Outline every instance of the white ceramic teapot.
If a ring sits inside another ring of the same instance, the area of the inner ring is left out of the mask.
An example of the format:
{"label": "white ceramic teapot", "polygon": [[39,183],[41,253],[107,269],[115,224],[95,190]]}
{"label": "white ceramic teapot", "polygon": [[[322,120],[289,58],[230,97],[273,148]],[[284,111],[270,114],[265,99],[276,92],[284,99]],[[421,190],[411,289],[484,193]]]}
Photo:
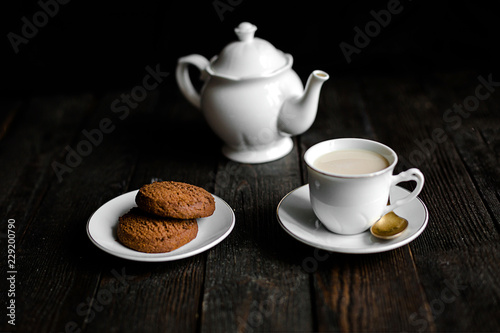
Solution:
{"label": "white ceramic teapot", "polygon": [[[205,57],[195,54],[180,58],[176,70],[176,79],[181,91],[189,102],[202,111],[210,127],[224,141],[223,154],[232,160],[243,163],[261,163],[276,160],[288,154],[293,149],[293,142],[290,137],[305,132],[313,123],[316,116],[321,85],[329,78],[327,73],[317,70],[312,72],[304,89],[301,80],[292,68],[293,59],[291,55],[279,51],[268,42],[254,36],[257,27],[244,21],[235,30],[239,40],[231,43],[224,48],[219,56],[214,56],[209,62]],[[188,65],[195,65],[201,72],[201,79],[205,81],[200,94],[192,85],[188,71]]]}

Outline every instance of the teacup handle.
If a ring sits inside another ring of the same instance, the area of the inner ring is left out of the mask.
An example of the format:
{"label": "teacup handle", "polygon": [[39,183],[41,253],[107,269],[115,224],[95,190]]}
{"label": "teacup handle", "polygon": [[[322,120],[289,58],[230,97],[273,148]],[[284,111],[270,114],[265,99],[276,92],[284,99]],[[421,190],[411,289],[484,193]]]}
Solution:
{"label": "teacup handle", "polygon": [[404,198],[400,199],[389,205],[385,209],[382,216],[392,211],[398,207],[402,206],[406,204],[412,200],[416,198],[421,191],[423,187],[424,183],[424,176],[420,170],[415,168],[412,168],[398,174],[399,175],[392,176],[391,187],[401,182],[412,181],[416,181],[416,186],[414,190]]}
{"label": "teacup handle", "polygon": [[209,65],[209,61],[204,57],[200,55],[196,54],[191,55],[179,58],[176,70],[176,77],[177,83],[181,91],[187,100],[197,108],[200,109],[201,105],[200,100],[201,102],[200,94],[194,87],[189,76],[188,66],[193,65],[197,67],[201,72],[200,78],[204,81],[206,73],[205,70],[208,65]]}

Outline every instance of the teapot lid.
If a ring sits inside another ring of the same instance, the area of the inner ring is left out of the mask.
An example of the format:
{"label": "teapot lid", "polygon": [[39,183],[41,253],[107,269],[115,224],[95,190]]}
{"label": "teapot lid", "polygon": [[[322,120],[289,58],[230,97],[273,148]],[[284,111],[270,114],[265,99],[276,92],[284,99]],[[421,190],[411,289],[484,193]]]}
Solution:
{"label": "teapot lid", "polygon": [[221,52],[219,56],[214,56],[211,60],[210,64],[207,68],[207,72],[212,75],[227,78],[233,80],[237,80],[272,76],[292,66],[293,60],[292,56],[276,49],[273,45],[264,40],[254,36],[257,27],[251,23],[243,22],[234,30],[239,40],[228,44]]}

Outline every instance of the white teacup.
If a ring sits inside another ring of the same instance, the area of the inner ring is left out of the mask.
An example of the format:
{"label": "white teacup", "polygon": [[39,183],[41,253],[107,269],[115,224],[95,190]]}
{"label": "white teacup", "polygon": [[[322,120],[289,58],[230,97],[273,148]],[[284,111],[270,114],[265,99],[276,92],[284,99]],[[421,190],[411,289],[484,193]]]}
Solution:
{"label": "white teacup", "polygon": [[[424,184],[424,177],[420,170],[413,168],[393,176],[393,171],[398,159],[396,153],[387,146],[371,140],[352,138],[330,140],[318,143],[307,150],[304,157],[308,170],[310,197],[312,207],[316,215],[326,228],[334,233],[349,235],[363,232],[370,228],[379,218],[400,206],[404,205],[417,197]],[[358,174],[335,173],[319,169],[315,163],[319,157],[331,152],[346,150],[362,150],[376,153],[384,157],[387,161],[388,166],[380,170],[368,173]],[[388,205],[390,188],[398,183],[407,181],[416,181],[416,188],[405,197]]]}

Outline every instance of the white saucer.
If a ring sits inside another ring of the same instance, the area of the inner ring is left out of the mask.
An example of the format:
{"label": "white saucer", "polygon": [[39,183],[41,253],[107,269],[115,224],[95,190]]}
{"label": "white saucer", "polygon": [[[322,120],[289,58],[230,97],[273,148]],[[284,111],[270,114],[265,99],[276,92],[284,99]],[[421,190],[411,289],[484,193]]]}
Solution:
{"label": "white saucer", "polygon": [[[353,235],[341,235],[328,231],[315,216],[310,204],[309,189],[308,185],[304,185],[288,193],[279,203],[277,209],[277,217],[280,224],[286,232],[298,240],[308,245],[329,251],[343,253],[362,254],[384,252],[406,245],[420,235],[426,227],[428,220],[428,212],[424,203],[418,198],[403,206],[396,209],[395,213],[408,220],[409,225],[402,235],[394,239],[388,240],[380,240],[371,235],[369,230],[359,234]],[[391,201],[395,201],[407,195],[410,192],[400,187],[396,186],[391,189],[390,195]]]}
{"label": "white saucer", "polygon": [[116,229],[119,217],[129,211],[131,208],[136,206],[135,201],[135,197],[138,191],[136,190],[119,196],[109,201],[100,207],[89,219],[87,225],[87,233],[91,241],[99,248],[108,253],[118,257],[137,261],[152,262],[172,261],[193,256],[211,248],[216,245],[228,236],[231,232],[235,223],[235,216],[233,211],[229,205],[220,198],[214,195],[216,209],[212,215],[208,217],[197,219],[198,225],[198,233],[195,239],[183,246],[173,251],[165,253],[145,253],[136,251],[126,247],[117,240],[116,233]]}

